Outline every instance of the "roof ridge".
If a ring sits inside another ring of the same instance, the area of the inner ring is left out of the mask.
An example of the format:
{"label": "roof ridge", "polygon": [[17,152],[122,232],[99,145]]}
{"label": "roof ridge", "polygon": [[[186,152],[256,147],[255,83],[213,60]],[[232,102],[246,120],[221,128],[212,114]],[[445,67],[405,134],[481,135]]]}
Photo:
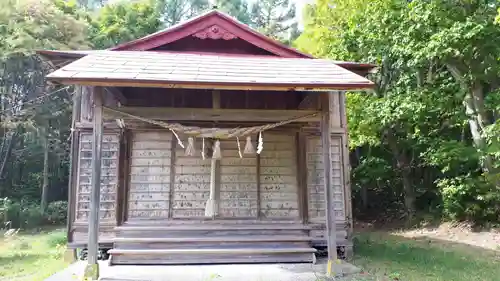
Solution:
{"label": "roof ridge", "polygon": [[[262,41],[260,46],[254,42],[240,38],[243,40],[259,48],[266,50],[279,56],[283,56],[268,49],[278,49],[292,57],[301,57],[312,58],[311,55],[301,52],[282,43],[261,33],[231,16],[217,9],[213,9],[192,18],[156,32],[134,40],[120,44],[107,50],[125,50],[149,41],[153,39],[186,29],[191,26],[203,21],[205,19],[212,17],[218,17],[218,18],[226,21],[242,31],[250,34]],[[164,43],[165,45],[190,35],[194,33],[192,31],[188,31],[186,36]],[[272,47],[266,49],[262,44],[266,44]]]}

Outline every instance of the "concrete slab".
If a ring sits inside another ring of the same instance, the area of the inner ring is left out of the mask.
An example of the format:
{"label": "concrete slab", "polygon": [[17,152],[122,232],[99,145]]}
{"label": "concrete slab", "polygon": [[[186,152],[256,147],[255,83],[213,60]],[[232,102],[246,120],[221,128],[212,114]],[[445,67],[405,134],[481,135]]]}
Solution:
{"label": "concrete slab", "polygon": [[[101,271],[101,281],[214,281],[313,281],[326,280],[325,274],[326,270],[326,263],[321,261],[315,265],[309,264],[244,264],[222,265],[189,265],[167,266],[109,266],[106,262],[100,263]],[[83,273],[85,262],[78,262],[67,269],[45,280],[48,281],[56,281],[79,280]],[[342,262],[336,265],[336,272],[339,277],[348,277],[359,272],[358,268],[348,263]],[[342,278],[335,278],[335,280],[349,280]]]}

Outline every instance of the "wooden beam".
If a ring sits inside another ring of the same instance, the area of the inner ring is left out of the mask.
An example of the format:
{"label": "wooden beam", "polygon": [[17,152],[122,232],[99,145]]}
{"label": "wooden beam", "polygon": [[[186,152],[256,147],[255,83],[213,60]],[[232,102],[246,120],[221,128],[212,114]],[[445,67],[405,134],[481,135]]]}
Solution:
{"label": "wooden beam", "polygon": [[309,212],[308,207],[308,201],[307,178],[307,169],[306,138],[304,133],[301,131],[297,133],[297,139],[296,143],[297,155],[297,176],[299,191],[298,189],[299,199],[300,215],[303,223],[308,223]]}
{"label": "wooden beam", "polygon": [[[353,223],[352,202],[350,178],[351,172],[348,138],[348,130],[346,104],[346,92],[340,92],[340,106],[341,126],[343,130],[341,142],[342,148],[343,178],[344,194],[345,206],[346,220],[348,224],[347,229],[348,240],[351,241],[353,232]],[[352,259],[353,255],[353,251],[352,247],[346,247],[345,252],[345,256],[348,260]]]}
{"label": "wooden beam", "polygon": [[76,87],[76,92],[73,96],[72,121],[71,125],[72,127],[70,132],[71,142],[71,149],[69,157],[69,168],[68,191],[68,199],[67,222],[67,236],[68,242],[73,242],[73,239],[71,233],[72,224],[74,220],[76,208],[75,207],[77,176],[78,165],[75,165],[78,163],[79,147],[79,133],[75,129],[75,123],[79,120],[80,116],[82,92],[82,86]]}
{"label": "wooden beam", "polygon": [[130,156],[128,146],[129,148],[129,141],[128,139],[129,131],[125,129],[120,133],[120,144],[118,154],[118,176],[119,176],[117,189],[116,210],[116,223],[118,226],[123,224],[126,219],[126,208],[127,204],[128,182],[129,168],[130,164],[129,162]]}
{"label": "wooden beam", "polygon": [[331,142],[331,117],[333,109],[330,102],[332,95],[331,93],[322,93],[321,96],[322,105],[321,126],[321,135],[323,155],[324,175],[324,181],[326,208],[326,236],[328,253],[327,276],[333,276],[334,274],[333,268],[336,263],[337,259],[336,230],[334,208],[334,195],[332,183],[332,173]]}
{"label": "wooden beam", "polygon": [[170,141],[171,145],[170,166],[170,171],[169,192],[169,201],[168,218],[172,219],[173,217],[173,203],[175,186],[176,170],[176,161],[177,141],[172,138],[174,138],[173,134]]}
{"label": "wooden beam", "polygon": [[126,97],[124,95],[118,88],[114,87],[105,87],[106,92],[110,94],[122,105],[126,105],[127,101]]}
{"label": "wooden beam", "polygon": [[88,235],[88,263],[84,275],[85,278],[93,280],[98,280],[99,276],[98,257],[99,244],[98,243],[99,229],[100,207],[101,170],[102,139],[103,131],[103,89],[100,87],[96,87],[93,92],[94,110],[93,119],[94,125],[93,132],[92,155],[92,167],[90,209]]}
{"label": "wooden beam", "polygon": [[213,90],[212,93],[212,108],[215,109],[220,109],[221,107],[221,98],[220,91],[218,90]]}
{"label": "wooden beam", "polygon": [[50,81],[57,82],[66,85],[76,85],[97,86],[128,87],[162,88],[200,89],[238,90],[285,91],[289,92],[300,91],[325,92],[335,90],[366,90],[374,88],[374,84],[362,83],[330,84],[307,85],[299,84],[243,84],[239,83],[235,84],[219,83],[212,82],[208,83],[201,83],[200,81],[192,82],[181,82],[159,81],[146,80],[142,81],[138,80],[129,80],[103,79],[95,81],[90,79],[78,78],[53,78],[49,77]]}
{"label": "wooden beam", "polygon": [[[240,121],[267,122],[276,122],[294,119],[300,117],[304,117],[294,122],[318,122],[320,118],[319,110],[275,110],[253,109],[225,109],[215,108],[211,109],[203,108],[179,108],[157,107],[121,107],[116,110],[137,116],[157,120],[182,121],[232,121],[236,122]],[[127,120],[131,120],[132,118],[119,113],[113,112],[105,108],[105,118],[113,119],[120,118]]]}
{"label": "wooden beam", "polygon": [[[212,156],[211,162],[210,177],[210,189],[209,200],[207,204],[211,203],[213,207],[211,208],[212,212],[212,219],[215,219],[219,212],[219,202],[218,197],[219,199],[218,193],[220,189],[218,186],[220,183],[220,161]],[[221,105],[220,95],[220,91],[216,90],[212,90],[212,109],[220,109]]]}
{"label": "wooden beam", "polygon": [[92,98],[93,87],[87,86],[80,86],[82,90],[81,93],[81,102],[80,117],[78,121],[83,122],[91,122],[92,118]]}
{"label": "wooden beam", "polygon": [[299,103],[298,108],[301,109],[317,109],[320,107],[319,100],[319,95],[316,93],[307,93],[302,101]]}
{"label": "wooden beam", "polygon": [[[73,96],[72,119],[71,123],[70,140],[69,170],[68,185],[68,196],[67,219],[67,239],[68,243],[73,243],[72,226],[75,219],[76,205],[76,196],[77,184],[78,170],[79,140],[79,132],[75,128],[75,124],[80,118],[82,87],[77,85],[76,92]],[[72,255],[73,261],[77,261],[77,254],[76,250],[72,250]]]}

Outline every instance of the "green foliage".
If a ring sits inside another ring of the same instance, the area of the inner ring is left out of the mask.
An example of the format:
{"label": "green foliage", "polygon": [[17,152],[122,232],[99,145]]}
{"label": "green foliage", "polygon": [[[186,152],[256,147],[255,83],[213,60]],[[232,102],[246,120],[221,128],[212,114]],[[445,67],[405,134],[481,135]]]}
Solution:
{"label": "green foliage", "polygon": [[158,11],[160,15],[160,19],[164,26],[168,27],[179,23],[184,20],[191,18],[209,9],[208,2],[207,0],[156,0],[156,11]]}
{"label": "green foliage", "polygon": [[440,188],[443,199],[443,206],[444,214],[449,218],[455,220],[483,221],[496,222],[500,221],[500,194],[496,188],[490,183],[486,181],[484,177],[474,177],[470,175],[466,175],[453,178],[445,178],[438,181],[436,185]]}
{"label": "green foliage", "polygon": [[40,205],[41,204],[27,201],[15,201],[8,198],[3,198],[0,202],[0,222],[3,227],[8,229],[11,228],[15,228],[28,229],[50,224],[55,225],[60,225],[66,223],[67,203],[62,201],[51,202],[48,207],[46,212],[42,214]]}
{"label": "green foliage", "polygon": [[68,209],[68,205],[66,201],[55,201],[50,203],[49,202],[47,209],[45,213],[45,216],[48,224],[49,223],[55,225],[61,225],[66,223]]}
{"label": "green foliage", "polygon": [[292,36],[296,36],[297,32],[297,23],[295,11],[295,5],[288,0],[263,0],[261,1],[256,1],[251,8],[251,17],[253,26],[266,35],[277,40],[289,40]]}
{"label": "green foliage", "polygon": [[39,1],[23,0],[19,1],[3,0],[0,12],[0,87],[1,104],[0,123],[2,133],[0,137],[0,196],[9,198],[2,201],[2,223],[6,223],[8,227],[21,228],[35,227],[46,223],[39,206],[40,188],[43,176],[43,147],[40,136],[47,136],[49,144],[49,188],[51,200],[66,197],[66,190],[58,188],[67,181],[68,147],[68,137],[70,122],[69,88],[55,88],[46,84],[45,77],[52,67],[32,54],[36,49],[87,49],[90,45],[87,40],[88,27],[84,13],[80,13],[73,2],[57,1]]}
{"label": "green foliage", "polygon": [[[4,239],[0,245],[0,258],[2,265],[0,268],[0,278],[6,280],[42,281],[45,280],[55,273],[62,270],[68,266],[69,262],[63,258],[65,248],[65,244],[58,245],[53,243],[48,243],[52,236],[60,236],[64,234],[65,230],[60,230],[58,235],[54,233],[55,231],[48,232],[43,231],[37,232],[31,231],[27,233],[20,232],[8,239]],[[69,278],[66,280],[77,280],[77,278]],[[60,238],[58,242],[64,242]]]}
{"label": "green foliage", "polygon": [[[496,220],[500,218],[489,215],[496,208],[489,199],[478,203],[469,198],[496,198],[500,192],[498,186],[500,142],[497,123],[499,100],[497,95],[499,68],[498,54],[500,50],[500,27],[493,25],[498,3],[494,1],[450,1],[446,0],[428,1],[356,0],[319,0],[306,8],[305,31],[296,42],[299,48],[319,56],[340,60],[350,60],[374,63],[380,67],[369,77],[378,84],[372,93],[349,93],[347,101],[350,141],[350,148],[356,150],[353,173],[355,203],[368,188],[371,197],[389,204],[384,198],[396,199],[391,205],[396,208],[403,202],[409,216],[416,211],[442,210],[446,216],[458,219]],[[392,179],[389,183],[379,180],[389,175]],[[379,204],[379,211],[388,209],[387,204]]]}
{"label": "green foliage", "polygon": [[28,0],[15,1],[13,0],[1,0],[2,9],[0,9],[0,43],[1,57],[8,57],[12,52],[21,53],[28,53],[38,49],[81,49],[87,47],[86,37],[87,29],[86,23],[65,14],[60,10],[51,2],[47,0],[40,1]]}
{"label": "green foliage", "polygon": [[109,4],[100,9],[92,22],[93,31],[90,39],[96,49],[103,49],[117,45],[124,42],[131,41],[158,31],[161,25],[160,14],[154,2],[147,0],[136,2],[126,2],[122,1]]}
{"label": "green foliage", "polygon": [[6,227],[11,228],[31,228],[41,226],[43,223],[43,216],[40,211],[40,206],[34,203],[23,201],[13,201],[7,198],[3,198],[0,202],[0,206],[2,206],[0,210],[1,223]]}
{"label": "green foliage", "polygon": [[243,0],[216,0],[215,3],[218,9],[232,16],[241,22],[248,25],[252,24],[252,19],[249,10],[247,2]]}
{"label": "green foliage", "polygon": [[47,234],[46,240],[47,246],[51,248],[54,248],[66,245],[67,243],[67,235],[65,232],[59,231],[54,231]]}

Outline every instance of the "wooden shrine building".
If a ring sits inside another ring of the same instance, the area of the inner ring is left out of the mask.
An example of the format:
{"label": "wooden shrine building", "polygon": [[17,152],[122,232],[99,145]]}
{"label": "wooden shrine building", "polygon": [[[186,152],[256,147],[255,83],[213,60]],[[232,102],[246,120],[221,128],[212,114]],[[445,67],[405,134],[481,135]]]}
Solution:
{"label": "wooden shrine building", "polygon": [[211,11],[189,21],[133,41],[103,51],[39,51],[41,55],[61,67],[47,77],[53,82],[76,86],[73,109],[72,161],[69,205],[68,236],[69,247],[88,248],[89,265],[96,264],[98,247],[109,250],[111,264],[165,264],[279,262],[314,262],[317,247],[328,247],[330,260],[350,253],[352,220],[345,101],[344,91],[369,89],[374,84],[363,77],[373,65],[315,59],[268,38],[218,11]]}

